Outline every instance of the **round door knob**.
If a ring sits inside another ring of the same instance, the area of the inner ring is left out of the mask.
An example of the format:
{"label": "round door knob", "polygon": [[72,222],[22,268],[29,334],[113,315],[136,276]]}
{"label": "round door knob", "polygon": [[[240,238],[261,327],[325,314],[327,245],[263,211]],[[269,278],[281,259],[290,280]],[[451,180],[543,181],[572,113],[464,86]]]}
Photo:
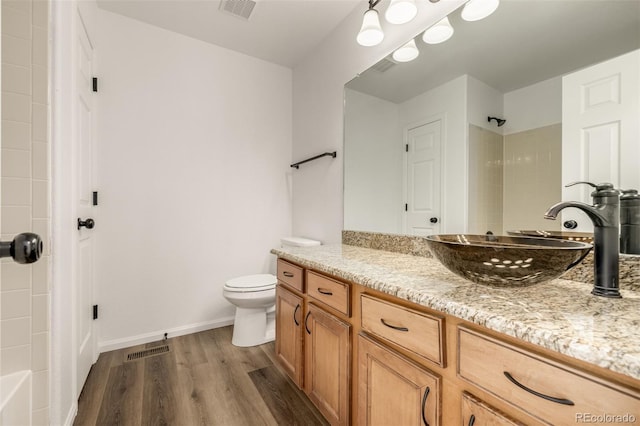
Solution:
{"label": "round door knob", "polygon": [[79,230],[82,228],[80,227],[85,227],[88,229],[93,229],[95,225],[95,221],[93,219],[89,218],[84,221],[79,218],[77,220],[77,229]]}
{"label": "round door knob", "polygon": [[574,220],[568,220],[563,223],[563,227],[567,229],[574,229],[578,227],[578,223]]}
{"label": "round door knob", "polygon": [[15,237],[11,242],[0,242],[0,257],[12,257],[15,262],[22,264],[29,264],[37,261],[41,257],[43,250],[43,244],[41,238],[37,234],[31,233],[21,233]]}
{"label": "round door knob", "polygon": [[434,217],[431,217],[430,219],[430,223],[435,224],[438,222],[438,218]]}

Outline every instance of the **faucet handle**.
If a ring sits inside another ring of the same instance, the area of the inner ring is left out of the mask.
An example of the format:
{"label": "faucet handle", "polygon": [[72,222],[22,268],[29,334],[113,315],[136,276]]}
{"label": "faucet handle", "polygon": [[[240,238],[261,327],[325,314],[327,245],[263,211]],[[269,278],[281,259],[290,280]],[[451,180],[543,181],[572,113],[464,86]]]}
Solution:
{"label": "faucet handle", "polygon": [[613,184],[604,182],[606,183],[595,184],[590,182],[584,181],[577,181],[565,185],[565,187],[570,187],[579,184],[586,184],[596,189],[596,191],[607,190],[611,190],[614,188]]}
{"label": "faucet handle", "polygon": [[577,181],[565,185],[565,187],[569,187],[574,186],[580,184],[586,184],[591,186],[594,188],[596,188],[598,186],[593,183],[585,181]]}

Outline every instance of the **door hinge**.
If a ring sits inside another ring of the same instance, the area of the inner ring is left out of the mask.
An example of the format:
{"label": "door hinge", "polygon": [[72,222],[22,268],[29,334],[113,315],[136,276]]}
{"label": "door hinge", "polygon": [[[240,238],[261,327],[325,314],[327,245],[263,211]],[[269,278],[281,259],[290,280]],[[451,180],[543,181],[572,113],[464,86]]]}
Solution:
{"label": "door hinge", "polygon": [[409,152],[409,146],[407,143],[405,146],[405,152]]}
{"label": "door hinge", "polygon": [[405,211],[408,211],[408,204],[405,203]]}
{"label": "door hinge", "polygon": [[98,92],[98,79],[95,77],[93,77],[92,80],[92,86],[93,92]]}
{"label": "door hinge", "polygon": [[93,320],[99,319],[98,318],[98,305],[93,305]]}
{"label": "door hinge", "polygon": [[98,193],[97,191],[93,191],[92,200],[92,204],[93,206],[97,206],[98,204]]}

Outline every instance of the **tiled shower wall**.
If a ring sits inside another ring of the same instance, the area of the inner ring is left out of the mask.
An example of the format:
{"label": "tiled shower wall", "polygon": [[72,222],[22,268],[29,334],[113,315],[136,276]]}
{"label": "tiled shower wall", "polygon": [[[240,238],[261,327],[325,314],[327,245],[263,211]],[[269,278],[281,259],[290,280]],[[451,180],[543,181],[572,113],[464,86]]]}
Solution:
{"label": "tiled shower wall", "polygon": [[43,0],[2,1],[2,82],[1,197],[0,201],[1,213],[0,233],[3,241],[12,240],[17,233],[29,231],[39,234],[44,240],[44,256],[33,265],[20,265],[9,259],[3,259],[0,265],[1,307],[0,374],[4,375],[21,370],[31,370],[33,374],[33,391],[32,404],[34,425],[48,424],[49,398],[49,372],[50,240],[50,198],[48,124],[48,39],[49,3]]}
{"label": "tiled shower wall", "polygon": [[561,199],[561,123],[502,136],[474,125],[469,125],[469,232],[483,234],[489,230],[500,235],[508,230],[531,229],[560,230],[560,221],[545,220],[543,216],[546,209]]}
{"label": "tiled shower wall", "polygon": [[560,230],[561,221],[544,220],[544,213],[551,206],[561,200],[562,136],[562,124],[555,124],[506,135],[504,139],[504,230],[533,229]]}
{"label": "tiled shower wall", "polygon": [[503,141],[502,135],[474,125],[469,125],[469,214],[468,218],[469,224],[469,232],[483,234],[490,231],[497,235],[502,233],[503,225]]}

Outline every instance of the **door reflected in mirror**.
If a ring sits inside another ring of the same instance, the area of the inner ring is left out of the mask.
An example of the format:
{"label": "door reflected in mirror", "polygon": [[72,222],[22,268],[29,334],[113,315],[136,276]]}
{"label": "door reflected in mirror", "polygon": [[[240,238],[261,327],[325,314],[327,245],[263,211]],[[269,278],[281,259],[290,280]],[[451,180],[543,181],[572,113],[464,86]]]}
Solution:
{"label": "door reflected in mirror", "polygon": [[[528,229],[560,231],[564,220],[548,221],[542,217],[548,207],[566,197],[590,203],[588,191],[569,193],[562,189],[567,179],[609,181],[623,188],[640,188],[640,173],[624,163],[613,164],[614,156],[640,158],[640,124],[605,113],[588,123],[563,122],[563,117],[580,116],[580,112],[567,112],[567,84],[583,84],[592,100],[593,115],[616,101],[616,96],[632,100],[617,109],[636,108],[634,117],[638,117],[640,82],[640,52],[640,31],[640,1],[502,1],[498,10],[484,21],[463,22],[458,9],[448,17],[456,33],[443,44],[429,45],[416,35],[420,56],[410,63],[395,63],[389,55],[345,85],[344,138],[344,229],[399,234],[426,235],[433,233],[486,233],[505,234],[507,230]],[[623,55],[631,55],[620,75],[635,75],[636,82],[597,79],[566,79],[566,75],[579,75],[594,65]],[[589,220],[578,211],[572,217],[580,226],[573,231],[589,232]],[[563,141],[569,138],[580,147],[563,152]],[[620,121],[618,132],[609,124]]]}

